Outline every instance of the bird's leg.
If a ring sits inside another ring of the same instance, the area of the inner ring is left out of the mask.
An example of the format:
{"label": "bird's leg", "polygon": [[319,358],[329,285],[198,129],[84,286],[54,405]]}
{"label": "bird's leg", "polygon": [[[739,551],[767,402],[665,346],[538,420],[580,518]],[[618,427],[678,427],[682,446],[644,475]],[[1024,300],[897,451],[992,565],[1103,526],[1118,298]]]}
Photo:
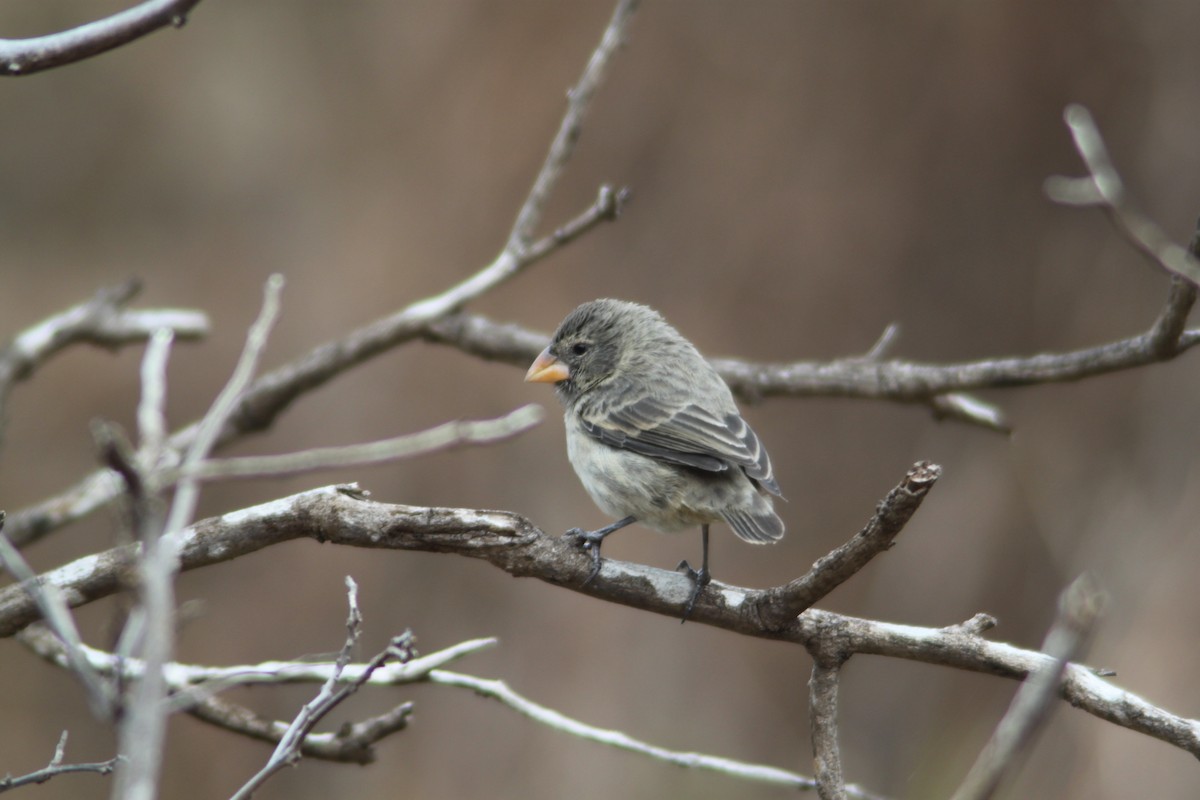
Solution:
{"label": "bird's leg", "polygon": [[677,569],[685,572],[693,581],[694,585],[684,610],[681,623],[685,623],[692,611],[698,597],[711,580],[708,564],[709,542],[709,524],[702,524],[702,567],[697,571],[685,560],[681,561]]}
{"label": "bird's leg", "polygon": [[582,585],[586,586],[599,574],[601,563],[600,550],[603,539],[612,533],[636,521],[635,516],[628,516],[609,525],[594,531],[586,531],[580,528],[573,528],[567,531],[563,535],[578,540],[584,550],[592,553],[593,567],[587,578]]}

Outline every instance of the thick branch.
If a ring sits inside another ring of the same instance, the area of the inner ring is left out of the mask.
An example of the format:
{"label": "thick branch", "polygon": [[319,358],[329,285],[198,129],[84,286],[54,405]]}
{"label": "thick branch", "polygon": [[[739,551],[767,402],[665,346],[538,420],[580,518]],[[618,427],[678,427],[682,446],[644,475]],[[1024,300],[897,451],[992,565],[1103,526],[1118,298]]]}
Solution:
{"label": "thick branch", "polygon": [[814,759],[814,769],[818,792],[821,800],[846,800],[847,795],[843,774],[838,743],[837,710],[841,660],[815,658],[809,685],[810,691],[810,727]]}
{"label": "thick branch", "polygon": [[180,28],[185,22],[186,16],[200,0],[148,0],[135,7],[100,20],[58,33],[34,38],[0,40],[0,75],[21,76],[76,62],[121,46],[169,25]]}
{"label": "thick branch", "polygon": [[[198,522],[181,534],[180,569],[191,570],[227,561],[284,541],[301,538],[357,547],[451,553],[482,559],[517,577],[531,577],[605,600],[677,618],[691,591],[691,581],[681,573],[606,559],[598,576],[585,586],[592,560],[569,540],[547,535],[523,517],[510,512],[401,506],[369,502],[351,486],[318,489]],[[699,599],[689,620],[752,636],[809,646],[822,637],[835,637],[844,655],[869,654],[920,661],[1020,680],[1049,663],[1047,655],[981,639],[975,632],[983,623],[939,629],[886,623],[810,609],[781,629],[764,627],[756,609],[771,590],[753,590],[713,581]],[[1069,665],[1060,694],[1073,705],[1103,719],[1169,743],[1200,757],[1200,722],[1179,717],[1111,684],[1083,666]],[[41,579],[58,586],[69,604],[76,607],[117,592],[133,554],[129,546],[88,556],[44,574]],[[36,605],[17,586],[0,588],[0,637],[12,635],[40,617]]]}

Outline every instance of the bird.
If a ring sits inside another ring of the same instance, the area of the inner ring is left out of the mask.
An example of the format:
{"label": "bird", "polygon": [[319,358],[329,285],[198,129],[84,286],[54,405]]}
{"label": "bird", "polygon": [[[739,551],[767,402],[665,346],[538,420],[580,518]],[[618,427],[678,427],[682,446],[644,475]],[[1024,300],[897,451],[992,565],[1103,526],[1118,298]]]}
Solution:
{"label": "bird", "polygon": [[743,419],[727,384],[694,346],[651,307],[617,299],[599,299],[577,306],[559,325],[550,342],[529,367],[524,381],[553,383],[564,410],[568,458],[587,493],[602,511],[618,520],[593,532],[574,527],[565,533],[592,554],[593,566],[584,586],[600,573],[600,545],[608,535],[635,522],[668,534],[699,525],[702,537],[702,562],[699,571],[683,560],[677,568],[693,579],[693,588],[684,608],[682,622],[688,620],[697,599],[711,580],[708,552],[709,524],[724,521],[742,540],[755,544],[774,543],[783,537],[786,526],[774,510],[772,497],[782,497],[767,451],[753,429]]}

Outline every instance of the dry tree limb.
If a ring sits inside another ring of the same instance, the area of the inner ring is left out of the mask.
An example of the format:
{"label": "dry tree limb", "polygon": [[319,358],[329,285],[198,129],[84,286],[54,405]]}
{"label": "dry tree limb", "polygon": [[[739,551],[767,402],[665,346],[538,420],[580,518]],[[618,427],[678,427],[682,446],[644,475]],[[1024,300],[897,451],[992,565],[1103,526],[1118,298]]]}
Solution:
{"label": "dry tree limb", "polygon": [[[379,464],[426,455],[464,445],[490,444],[504,441],[529,430],[544,419],[544,409],[536,404],[527,404],[499,418],[484,420],[459,420],[446,423],[419,432],[362,444],[317,448],[278,455],[249,456],[200,461],[181,471],[183,475],[201,481],[290,476],[326,469]],[[166,482],[172,482],[169,473]]]}
{"label": "dry tree limb", "polygon": [[856,536],[818,560],[805,575],[778,588],[769,590],[759,605],[759,611],[764,627],[781,628],[858,572],[874,557],[892,547],[895,539],[916,511],[941,474],[940,466],[927,462],[918,462],[909,471],[902,482],[881,501],[872,518]]}
{"label": "dry tree limb", "polygon": [[[363,765],[373,763],[376,758],[374,745],[391,735],[406,728],[414,707],[413,702],[405,702],[386,712],[360,721],[346,724],[334,732],[308,732],[294,745],[297,756],[319,760],[359,764]],[[227,731],[272,744],[280,744],[290,728],[291,723],[264,718],[247,708],[216,697],[210,697],[199,701],[187,710],[191,716]]]}
{"label": "dry tree limb", "polygon": [[64,763],[68,732],[64,730],[58,742],[54,754],[46,767],[24,775],[15,777],[8,774],[0,779],[0,793],[25,786],[44,783],[57,776],[70,773],[91,772],[103,775],[110,775],[119,763],[124,760],[120,755],[103,762],[69,764]]}
{"label": "dry tree limb", "polygon": [[137,6],[96,21],[54,34],[23,39],[0,39],[0,75],[21,76],[76,62],[119,47],[167,26],[181,27],[185,24],[187,15],[201,0],[146,0]]}
{"label": "dry tree limb", "polygon": [[0,566],[18,582],[6,587],[5,591],[22,591],[35,607],[63,648],[64,666],[72,671],[82,684],[92,712],[100,719],[112,718],[117,697],[112,685],[93,669],[83,653],[84,646],[68,604],[55,583],[42,581],[3,533],[5,514],[0,510]]}
{"label": "dry tree limb", "polygon": [[[361,363],[421,336],[425,326],[460,309],[604,222],[618,218],[629,192],[601,185],[595,203],[542,239],[530,240],[542,220],[546,204],[576,146],[585,114],[623,41],[638,0],[621,0],[577,84],[570,90],[568,106],[550,149],[499,255],[479,271],[446,290],[360,328],[338,339],[321,345],[255,381],[242,396],[217,440],[217,447],[266,428],[296,400]],[[25,546],[115,500],[123,486],[109,470],[91,474],[71,488],[32,507],[10,515],[9,536],[17,547]],[[187,447],[197,432],[193,423],[168,438],[168,445],[177,451]]]}
{"label": "dry tree limb", "polygon": [[[317,724],[330,712],[360,688],[388,660],[406,661],[412,657],[412,633],[408,632],[392,638],[387,647],[368,662],[357,678],[348,682],[341,682],[341,675],[350,662],[351,656],[361,634],[362,619],[357,600],[357,585],[348,575],[346,579],[349,608],[346,639],[330,676],[322,685],[318,695],[302,707],[296,717],[279,738],[278,743],[266,765],[252,777],[232,796],[231,800],[246,800],[273,775],[285,767],[293,765],[301,758],[304,744]],[[409,710],[402,705],[385,716],[386,720],[375,718],[369,726],[374,733],[394,732],[406,727]]]}
{"label": "dry tree limb", "polygon": [[[365,663],[348,663],[339,669],[337,661],[277,660],[229,666],[216,666],[172,661],[163,671],[172,690],[172,708],[186,712],[203,700],[231,687],[326,683],[332,678],[339,684],[357,683],[375,686],[398,686],[425,681],[430,673],[476,653],[495,647],[499,643],[495,637],[465,640],[432,653],[385,663],[367,674]],[[146,664],[139,658],[126,658],[84,644],[81,650],[92,668],[102,675],[130,680],[140,679]],[[39,623],[30,626],[17,635],[20,642],[41,658],[63,668],[69,665],[64,646],[43,624]]]}
{"label": "dry tree limb", "polygon": [[[212,692],[231,687],[327,682],[332,678],[342,685],[361,680],[363,685],[390,687],[419,683],[466,689],[481,697],[490,698],[536,722],[575,737],[633,753],[676,766],[718,773],[737,779],[813,792],[817,784],[813,778],[780,768],[698,753],[670,750],[643,741],[622,732],[589,725],[533,701],[519,693],[502,680],[481,678],[444,669],[445,664],[498,644],[495,638],[467,641],[403,663],[390,662],[371,671],[365,663],[349,663],[339,670],[337,662],[276,661],[221,667],[174,662],[164,670],[182,702],[178,706],[196,718],[239,735],[277,744],[290,724],[263,718],[246,708],[214,697]],[[373,744],[388,734],[404,728],[412,707],[406,702],[381,715],[348,725],[337,733],[309,733],[302,741],[300,755],[325,760],[371,763],[374,759]],[[121,660],[111,653],[84,646],[91,665],[103,675],[135,679],[144,667],[138,659]],[[41,657],[62,668],[66,657],[60,643],[38,624],[18,634],[21,641]],[[856,785],[847,785],[846,796],[855,800],[884,800]]]}
{"label": "dry tree limb", "polygon": [[[175,577],[178,570],[179,533],[192,519],[199,496],[199,480],[184,476],[179,480],[168,508],[159,499],[154,473],[161,461],[165,428],[166,365],[171,341],[170,336],[156,333],[145,353],[142,368],[143,387],[137,415],[140,432],[144,437],[142,459],[125,453],[117,437],[110,435],[104,452],[109,465],[123,477],[132,501],[136,539],[137,603],[120,636],[119,651],[122,655],[140,654],[146,665],[143,674],[127,693],[118,728],[120,752],[128,754],[127,765],[118,772],[113,795],[131,800],[153,800],[157,795],[169,708],[167,702],[168,688],[162,667],[172,659],[174,649]],[[184,470],[206,458],[225,422],[254,373],[278,313],[283,280],[275,274],[267,280],[261,311],[247,334],[243,350],[228,381],[199,424],[198,432],[181,458]]]}
{"label": "dry tree limb", "polygon": [[209,333],[209,320],[203,312],[184,309],[126,309],[127,305],[141,289],[140,281],[130,280],[121,284],[102,289],[91,299],[50,317],[18,334],[0,349],[0,434],[3,430],[7,399],[16,384],[31,377],[44,363],[69,346],[82,343],[113,349],[146,341],[159,329],[170,329],[179,340],[196,340]]}
{"label": "dry tree limb", "polygon": [[1031,745],[1034,737],[1048,719],[1068,665],[1082,655],[1102,610],[1103,599],[1093,580],[1085,574],[1073,582],[1060,596],[1058,614],[1043,643],[1042,652],[1052,660],[1043,668],[1032,674],[1022,683],[1009,708],[951,800],[987,800],[993,796],[1006,775],[1014,770],[1019,759]]}
{"label": "dry tree limb", "polygon": [[[516,577],[529,577],[608,601],[676,618],[691,592],[691,581],[677,572],[607,559],[595,579],[583,586],[592,568],[589,557],[570,541],[544,533],[527,519],[513,512],[390,505],[366,501],[356,486],[328,486],[201,521],[181,533],[180,569],[184,571],[222,563],[291,539],[309,538],[326,543],[380,549],[451,553],[484,560]],[[697,602],[690,621],[753,637],[790,642],[812,649],[816,644],[837,648],[826,655],[846,658],[858,654],[893,657],[1021,680],[1052,662],[1045,654],[983,639],[979,634],[990,626],[991,619],[982,615],[964,624],[941,628],[895,624],[809,609],[780,629],[764,625],[758,609],[773,590],[749,589],[713,581]],[[1090,714],[1170,744],[1200,757],[1200,721],[1180,717],[1116,686],[1086,667],[1071,663],[1066,670],[1059,696]],[[40,579],[57,587],[70,606],[79,606],[116,593],[133,552],[130,546],[90,555],[43,574]],[[0,588],[0,637],[11,636],[40,618],[38,607],[17,587]]]}
{"label": "dry tree limb", "polygon": [[[954,393],[1077,381],[1099,375],[1136,368],[1168,360],[1200,344],[1200,329],[1182,330],[1169,353],[1160,348],[1158,319],[1148,332],[1098,346],[1068,352],[984,359],[954,364],[937,364],[894,360],[870,361],[857,356],[825,362],[806,360],[783,363],[764,363],[733,359],[712,359],[713,365],[738,397],[751,403],[769,397],[838,397],[920,404]],[[424,335],[428,341],[450,345],[472,356],[526,368],[550,337],[517,325],[497,323],[479,314],[458,314],[429,325]]]}
{"label": "dry tree limb", "polygon": [[1159,226],[1129,202],[1123,181],[1113,165],[1102,136],[1090,112],[1083,105],[1071,104],[1064,110],[1064,119],[1072,135],[1075,146],[1088,171],[1088,176],[1080,178],[1053,176],[1045,180],[1044,189],[1051,200],[1068,205],[1099,207],[1106,211],[1118,229],[1133,246],[1154,264],[1170,274],[1184,278],[1194,285],[1200,282],[1200,261],[1196,253],[1174,243]]}
{"label": "dry tree limb", "polygon": [[[567,717],[556,711],[533,702],[511,689],[504,681],[484,679],[443,670],[435,670],[428,674],[427,681],[434,684],[467,688],[479,695],[492,698],[534,720],[577,737],[647,756],[656,760],[682,767],[707,770],[731,777],[753,782],[785,786],[802,791],[811,791],[817,788],[817,781],[809,777],[768,765],[751,764],[721,757],[691,752],[672,751],[636,739],[620,731],[598,728]],[[844,786],[846,797],[856,800],[884,800],[880,797],[855,785]]]}
{"label": "dry tree limb", "polygon": [[838,737],[837,714],[840,670],[843,662],[839,659],[815,658],[809,683],[810,713],[810,728],[814,760],[814,774],[817,784],[817,790],[821,800],[845,800],[848,796],[842,770]]}

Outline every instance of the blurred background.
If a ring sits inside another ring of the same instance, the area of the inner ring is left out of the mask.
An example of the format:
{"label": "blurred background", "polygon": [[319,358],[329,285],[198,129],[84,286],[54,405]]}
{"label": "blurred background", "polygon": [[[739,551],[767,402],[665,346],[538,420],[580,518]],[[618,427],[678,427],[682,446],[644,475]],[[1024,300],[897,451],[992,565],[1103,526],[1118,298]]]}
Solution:
{"label": "blurred background", "polygon": [[[1185,2],[815,3],[647,2],[593,109],[577,153],[547,212],[546,230],[587,206],[602,181],[632,187],[634,199],[620,222],[600,228],[471,307],[549,333],[572,306],[602,295],[652,304],[708,354],[767,361],[863,354],[890,322],[901,326],[895,357],[938,362],[1071,349],[1129,336],[1152,324],[1168,282],[1122,242],[1099,211],[1055,207],[1040,188],[1047,175],[1082,171],[1060,115],[1069,101],[1092,109],[1137,202],[1183,244],[1200,209],[1198,4]],[[612,6],[611,2],[361,2],[204,0],[188,23],[87,62],[0,84],[5,146],[0,149],[0,337],[7,337],[132,275],[146,281],[138,305],[204,308],[215,328],[207,341],[173,350],[169,416],[176,428],[200,416],[227,378],[270,272],[287,276],[283,315],[265,358],[268,369],[470,275],[497,254]],[[983,610],[1000,618],[994,639],[1038,647],[1061,589],[1082,570],[1093,571],[1111,599],[1088,661],[1117,670],[1116,683],[1181,716],[1200,717],[1200,608],[1196,399],[1200,377],[1188,355],[1176,362],[1074,384],[985,393],[1016,425],[1012,437],[932,420],[926,409],[864,401],[775,399],[743,410],[769,447],[786,496],[787,539],[772,550],[746,547],[719,528],[712,558],[717,579],[757,588],[783,583],[855,532],[915,459],[936,460],[946,474],[894,548],[821,603],[830,610],[923,626],[949,626]],[[227,665],[337,650],[344,636],[346,574],[360,583],[366,656],[408,626],[426,653],[471,637],[499,636],[500,646],[456,665],[582,720],[662,745],[811,771],[806,695],[810,661],[801,648],[745,638],[592,600],[458,557],[340,549],[303,540],[181,577],[178,592],[197,612],[180,633],[181,660]],[[269,432],[226,451],[243,455],[367,441],[539,401],[551,411],[543,426],[512,442],[390,466],[207,488],[199,513],[211,515],[327,483],[358,480],[380,501],[518,510],[549,532],[605,523],[568,468],[555,397],[514,369],[417,342],[375,359],[300,401]],[[327,727],[414,699],[417,715],[368,768],[306,761],[268,781],[261,798],[785,797],[792,793],[678,769],[567,737],[458,689],[363,690]],[[841,740],[847,779],[894,798],[943,798],[959,781],[1011,699],[1016,683],[919,664],[858,656],[844,671]],[[96,466],[87,424],[98,416],[132,427],[140,348],[117,354],[80,347],[59,356],[13,394],[0,470],[0,507],[18,510],[70,485]],[[1061,705],[1008,796],[1099,799],[1133,797],[1152,780],[1157,798],[1197,797],[1200,778],[1193,756]],[[92,721],[73,678],[0,640],[0,771],[22,774],[46,764],[61,730],[70,729],[69,761],[110,758],[113,735]],[[162,797],[225,798],[264,763],[270,749],[181,716],[172,720]],[[0,7],[5,37],[45,34],[122,8],[111,0],[19,1]],[[40,570],[111,545],[118,517],[102,512],[28,549]],[[605,555],[665,567],[698,555],[698,535],[662,536],[634,527],[608,542]],[[261,713],[289,720],[314,688],[234,692]],[[44,798],[107,797],[108,778],[69,775],[26,793]],[[109,644],[116,606],[106,601],[79,613],[91,643]]]}

